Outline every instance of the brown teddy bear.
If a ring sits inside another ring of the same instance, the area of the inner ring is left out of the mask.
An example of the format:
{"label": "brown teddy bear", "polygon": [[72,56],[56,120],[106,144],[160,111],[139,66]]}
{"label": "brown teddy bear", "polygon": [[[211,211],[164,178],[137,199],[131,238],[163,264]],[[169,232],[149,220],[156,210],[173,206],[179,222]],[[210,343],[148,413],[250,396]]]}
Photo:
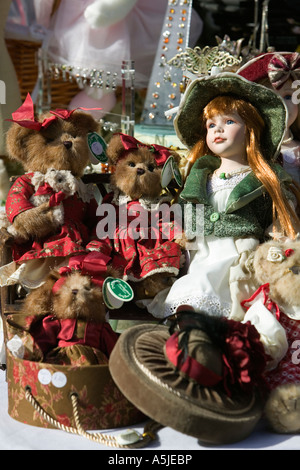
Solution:
{"label": "brown teddy bear", "polygon": [[[107,229],[106,218],[103,217],[102,222],[98,224],[97,231],[98,238],[103,242],[103,251],[112,258],[112,264],[122,271],[124,279],[128,281],[133,287],[136,300],[152,298],[171,283],[173,278],[177,276],[183,260],[181,248],[175,241],[175,220],[170,217],[170,206],[172,197],[162,186],[162,171],[168,159],[173,163],[173,168],[175,173],[180,157],[178,153],[162,146],[145,144],[125,134],[116,134],[111,139],[106,150],[109,161],[113,168],[111,179],[111,190],[103,200],[100,208],[104,215],[106,210],[110,215],[108,222],[114,220],[115,224],[111,229]],[[164,207],[168,212],[165,218],[160,211]]]}
{"label": "brown teddy bear", "polygon": [[[64,365],[70,364],[75,365],[88,365],[108,363],[109,356],[118,338],[118,334],[114,332],[106,319],[107,309],[103,292],[103,282],[110,277],[116,279],[116,272],[109,267],[95,278],[78,269],[67,267],[59,271],[55,270],[51,272],[42,286],[31,291],[25,299],[21,312],[25,315],[31,314],[31,325],[29,332],[43,354],[43,361]],[[82,261],[86,255],[81,255]]]}
{"label": "brown teddy bear", "polygon": [[[5,267],[5,271],[0,274],[0,284],[5,286],[6,277],[13,276],[14,280],[10,278],[9,283],[17,281],[26,287],[36,287],[53,267],[74,254],[87,251],[91,247],[95,250],[96,238],[96,212],[98,204],[93,193],[92,185],[85,185],[80,179],[90,161],[90,151],[88,143],[88,134],[99,132],[99,125],[92,115],[79,110],[56,110],[35,118],[31,97],[28,95],[24,103],[13,115],[12,124],[7,134],[7,146],[10,158],[22,164],[26,173],[16,179],[9,192],[6,203],[6,214],[11,225],[8,230],[14,235],[13,252],[13,260],[18,268],[23,267],[15,274],[15,266]],[[31,278],[34,272],[38,275],[37,279]],[[23,265],[28,263],[31,265],[27,269]],[[43,260],[44,268],[39,267]]]}
{"label": "brown teddy bear", "polygon": [[[260,245],[254,253],[253,262],[253,272],[260,286],[253,296],[242,304],[247,307],[251,307],[258,317],[264,308],[272,312],[283,328],[286,334],[287,344],[285,355],[273,369],[266,372],[265,377],[270,393],[268,397],[265,409],[266,417],[273,430],[279,433],[300,433],[300,335],[300,241],[269,241]],[[279,343],[274,346],[279,346]]]}

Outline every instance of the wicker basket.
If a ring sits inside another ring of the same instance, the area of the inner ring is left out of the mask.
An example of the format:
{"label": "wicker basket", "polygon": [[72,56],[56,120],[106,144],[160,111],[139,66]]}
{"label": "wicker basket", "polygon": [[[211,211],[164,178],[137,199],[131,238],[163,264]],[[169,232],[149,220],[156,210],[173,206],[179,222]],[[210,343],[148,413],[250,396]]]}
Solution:
{"label": "wicker basket", "polygon": [[[22,101],[26,98],[28,92],[31,94],[35,86],[38,76],[37,52],[41,45],[40,43],[36,42],[24,41],[13,39],[6,39],[6,45],[15,68],[18,79]],[[72,98],[79,92],[79,88],[75,82],[68,82],[59,79],[51,81],[51,108],[67,107]]]}

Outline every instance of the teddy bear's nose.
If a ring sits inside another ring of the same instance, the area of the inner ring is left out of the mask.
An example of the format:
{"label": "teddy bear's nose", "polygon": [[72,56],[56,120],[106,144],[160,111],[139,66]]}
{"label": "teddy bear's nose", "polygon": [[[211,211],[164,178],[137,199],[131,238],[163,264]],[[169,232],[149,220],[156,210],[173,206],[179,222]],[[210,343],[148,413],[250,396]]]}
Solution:
{"label": "teddy bear's nose", "polygon": [[63,144],[67,149],[70,149],[72,146],[72,142],[70,141],[64,141]]}
{"label": "teddy bear's nose", "polygon": [[78,289],[72,289],[72,294],[77,295],[78,291]]}
{"label": "teddy bear's nose", "polygon": [[144,174],[145,172],[146,171],[142,168],[137,168],[137,174],[140,175]]}

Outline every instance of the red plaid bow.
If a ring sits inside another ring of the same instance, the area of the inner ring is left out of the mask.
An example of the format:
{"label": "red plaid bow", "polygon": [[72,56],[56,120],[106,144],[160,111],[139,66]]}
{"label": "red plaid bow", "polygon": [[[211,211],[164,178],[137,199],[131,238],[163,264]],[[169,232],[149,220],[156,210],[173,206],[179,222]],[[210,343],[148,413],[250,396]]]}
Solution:
{"label": "red plaid bow", "polygon": [[47,183],[46,183],[41,186],[38,189],[35,194],[36,196],[45,195],[50,195],[49,204],[50,207],[56,206],[60,204],[66,196],[66,194],[62,192],[64,191],[55,192],[51,186]]}
{"label": "red plaid bow", "polygon": [[150,145],[143,143],[132,137],[128,135],[120,133],[121,140],[123,145],[126,152],[131,150],[135,150],[141,147],[146,147],[152,152],[158,166],[162,166],[167,160],[171,153],[169,149],[163,146],[157,145]]}
{"label": "red plaid bow", "polygon": [[265,284],[261,285],[250,298],[245,300],[241,302],[242,308],[243,306],[246,310],[247,309],[251,306],[251,302],[255,301],[260,295],[264,306],[272,313],[276,313],[275,314],[278,321],[280,318],[280,310],[277,304],[269,298],[270,287],[268,282]]}
{"label": "red plaid bow", "polygon": [[69,261],[69,265],[64,267],[60,268],[59,272],[62,276],[54,285],[52,289],[53,293],[60,289],[60,287],[64,284],[67,275],[75,271],[79,271],[82,275],[86,275],[90,277],[92,282],[101,287],[103,283],[106,276],[107,266],[111,258],[101,253],[95,252],[89,252],[91,253],[80,255],[76,255],[71,257]]}
{"label": "red plaid bow", "polygon": [[280,89],[289,78],[294,79],[292,80],[300,79],[300,54],[295,53],[288,56],[290,57],[285,57],[280,54],[274,54],[268,66],[268,76],[270,81],[275,89]]}
{"label": "red plaid bow", "polygon": [[34,116],[34,107],[32,99],[29,92],[24,102],[12,115],[13,119],[5,119],[8,121],[15,122],[19,124],[20,126],[39,131],[44,128],[47,128],[51,122],[59,118],[64,119],[68,119],[71,115],[76,109],[80,109],[88,111],[91,110],[98,110],[102,108],[83,108],[83,107],[72,109],[74,110],[58,109],[49,112],[54,115],[53,116],[46,118],[41,122],[37,121]]}

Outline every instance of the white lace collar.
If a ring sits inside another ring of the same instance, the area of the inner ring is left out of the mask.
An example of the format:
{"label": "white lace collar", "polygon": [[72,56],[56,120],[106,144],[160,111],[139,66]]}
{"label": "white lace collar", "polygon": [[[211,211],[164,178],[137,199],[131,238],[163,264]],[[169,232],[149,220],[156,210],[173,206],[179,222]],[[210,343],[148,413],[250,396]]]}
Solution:
{"label": "white lace collar", "polygon": [[234,174],[229,178],[223,179],[218,176],[213,174],[208,178],[207,185],[207,194],[211,194],[224,189],[232,189],[239,183],[244,179],[244,177],[248,175],[251,170],[250,167],[247,171],[239,173]]}
{"label": "white lace collar", "polygon": [[[150,211],[157,210],[159,206],[163,203],[171,202],[171,196],[169,195],[162,195],[162,196],[155,198],[141,198],[137,200],[145,210]],[[118,189],[117,188],[113,188],[113,198],[112,202],[117,205],[129,204],[128,203],[128,202],[133,201],[130,197],[130,196],[123,193]]]}

